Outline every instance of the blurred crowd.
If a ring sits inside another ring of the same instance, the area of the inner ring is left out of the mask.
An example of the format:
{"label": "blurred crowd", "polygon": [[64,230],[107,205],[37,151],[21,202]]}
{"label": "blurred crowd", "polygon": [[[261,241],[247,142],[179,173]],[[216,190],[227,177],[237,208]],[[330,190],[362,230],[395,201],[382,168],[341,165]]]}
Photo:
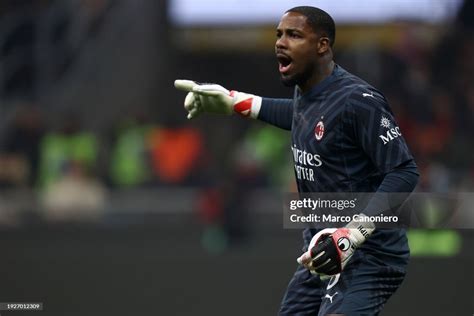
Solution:
{"label": "blurred crowd", "polygon": [[381,75],[380,88],[386,95],[395,114],[402,131],[415,157],[422,175],[418,190],[439,192],[454,191],[471,191],[474,186],[474,147],[471,142],[474,131],[474,87],[473,83],[474,73],[474,45],[472,9],[464,16],[460,16],[456,23],[447,27],[444,34],[433,42],[423,38],[423,35],[407,29],[396,48],[382,54]]}

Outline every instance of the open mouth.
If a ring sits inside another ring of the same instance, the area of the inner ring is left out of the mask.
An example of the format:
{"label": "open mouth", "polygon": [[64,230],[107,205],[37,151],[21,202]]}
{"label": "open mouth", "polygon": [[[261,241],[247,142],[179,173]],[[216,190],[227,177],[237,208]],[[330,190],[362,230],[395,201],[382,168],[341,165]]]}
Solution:
{"label": "open mouth", "polygon": [[279,66],[279,72],[283,74],[289,71],[290,68],[292,64],[292,58],[284,54],[279,53],[278,55],[277,53],[277,58]]}

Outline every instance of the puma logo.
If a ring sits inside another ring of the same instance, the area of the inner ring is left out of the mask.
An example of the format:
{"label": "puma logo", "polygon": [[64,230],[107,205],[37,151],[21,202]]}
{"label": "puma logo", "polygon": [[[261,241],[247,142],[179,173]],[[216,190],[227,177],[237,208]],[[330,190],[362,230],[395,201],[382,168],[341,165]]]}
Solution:
{"label": "puma logo", "polygon": [[332,296],[328,294],[326,294],[324,298],[329,298],[331,304],[332,302],[333,304],[333,297],[339,293],[337,292],[335,292]]}

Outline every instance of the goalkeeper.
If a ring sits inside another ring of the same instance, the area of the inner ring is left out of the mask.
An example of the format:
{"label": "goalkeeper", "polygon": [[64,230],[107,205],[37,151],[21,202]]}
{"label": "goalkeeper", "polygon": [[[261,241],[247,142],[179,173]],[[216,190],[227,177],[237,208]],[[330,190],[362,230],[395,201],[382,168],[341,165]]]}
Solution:
{"label": "goalkeeper", "polygon": [[[188,92],[184,105],[190,120],[205,112],[229,115],[236,113],[250,118],[257,119],[290,131],[298,191],[303,193],[308,192],[412,192],[418,180],[417,167],[383,94],[364,81],[348,72],[334,62],[332,49],[335,39],[335,26],[332,18],[325,12],[317,8],[304,6],[290,9],[282,17],[276,31],[275,51],[282,83],[295,88],[294,99],[271,99],[235,91],[230,91],[216,84],[199,84],[189,80],[175,80],[175,87]],[[405,231],[401,229],[377,229],[370,223],[359,224],[350,223],[344,228],[323,230],[305,229],[303,235],[305,244],[303,254],[297,259],[300,264],[289,284],[281,304],[280,315],[378,315],[386,302],[404,280],[409,253]]]}

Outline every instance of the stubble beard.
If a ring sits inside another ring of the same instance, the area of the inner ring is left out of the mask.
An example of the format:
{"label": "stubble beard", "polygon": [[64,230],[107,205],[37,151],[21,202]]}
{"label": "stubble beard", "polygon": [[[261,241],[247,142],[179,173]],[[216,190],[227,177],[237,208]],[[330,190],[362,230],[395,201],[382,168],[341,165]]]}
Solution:
{"label": "stubble beard", "polygon": [[284,77],[282,74],[280,77],[280,80],[284,86],[289,87],[293,87],[298,84],[296,77],[294,76]]}

